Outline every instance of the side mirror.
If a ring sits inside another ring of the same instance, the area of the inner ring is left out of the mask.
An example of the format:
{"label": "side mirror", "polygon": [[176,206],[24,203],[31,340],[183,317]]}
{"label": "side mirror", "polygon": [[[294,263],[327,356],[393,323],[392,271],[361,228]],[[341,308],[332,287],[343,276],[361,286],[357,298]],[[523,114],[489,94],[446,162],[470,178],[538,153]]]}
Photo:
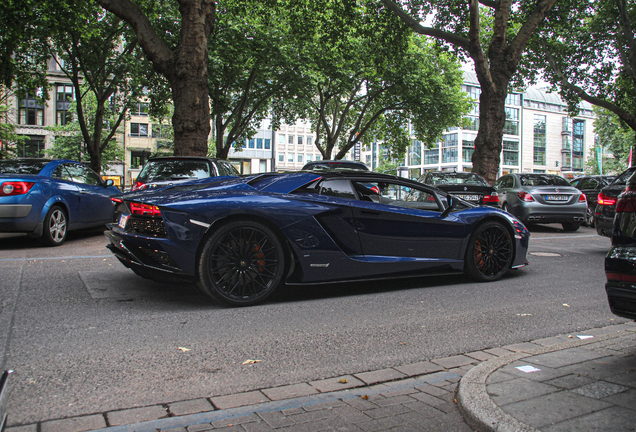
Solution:
{"label": "side mirror", "polygon": [[114,181],[111,179],[107,179],[105,183],[105,187],[109,187],[114,185]]}
{"label": "side mirror", "polygon": [[445,210],[441,213],[441,217],[443,218],[445,217],[455,208],[458,201],[452,195],[448,195],[447,198],[447,206]]}

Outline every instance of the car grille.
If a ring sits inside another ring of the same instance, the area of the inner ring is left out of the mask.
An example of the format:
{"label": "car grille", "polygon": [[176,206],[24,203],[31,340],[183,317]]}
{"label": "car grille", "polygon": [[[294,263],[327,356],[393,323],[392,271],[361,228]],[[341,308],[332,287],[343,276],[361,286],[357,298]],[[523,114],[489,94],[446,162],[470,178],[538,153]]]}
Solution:
{"label": "car grille", "polygon": [[130,223],[132,231],[141,234],[163,237],[167,237],[167,233],[166,228],[164,224],[163,219],[158,219],[138,218],[132,217]]}

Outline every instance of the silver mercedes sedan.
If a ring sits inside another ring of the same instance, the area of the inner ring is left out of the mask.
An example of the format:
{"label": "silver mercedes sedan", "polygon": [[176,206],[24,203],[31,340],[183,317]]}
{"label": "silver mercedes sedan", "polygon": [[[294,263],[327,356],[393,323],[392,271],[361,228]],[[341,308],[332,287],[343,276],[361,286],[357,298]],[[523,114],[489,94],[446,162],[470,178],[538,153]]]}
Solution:
{"label": "silver mercedes sedan", "polygon": [[503,209],[515,216],[525,224],[542,223],[561,223],[564,231],[576,231],[585,220],[587,205],[586,196],[579,190],[569,184],[563,177],[553,174],[531,173],[512,173],[502,176],[492,185],[497,190]]}

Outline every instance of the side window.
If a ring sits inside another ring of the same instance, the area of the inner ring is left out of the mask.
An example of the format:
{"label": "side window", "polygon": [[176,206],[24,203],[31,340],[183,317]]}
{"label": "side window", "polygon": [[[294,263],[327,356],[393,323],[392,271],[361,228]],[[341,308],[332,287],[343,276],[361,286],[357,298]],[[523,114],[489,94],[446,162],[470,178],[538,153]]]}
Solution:
{"label": "side window", "polygon": [[219,161],[218,166],[219,171],[220,175],[227,176],[233,176],[238,175],[238,174],[234,168],[230,163],[223,161]]}
{"label": "side window", "polygon": [[86,179],[85,176],[85,172],[83,166],[76,164],[65,164],[65,166],[71,176],[70,180],[77,183],[85,183]]}
{"label": "side window", "polygon": [[505,178],[505,179],[502,183],[502,187],[505,188],[512,188],[514,185],[514,178],[511,176],[509,176]]}
{"label": "side window", "polygon": [[341,179],[334,180],[326,180],[319,185],[319,193],[322,195],[334,196],[337,197],[351,199],[356,199],[356,197],[349,181]]}
{"label": "side window", "polygon": [[571,184],[573,187],[582,188],[584,184],[582,181],[580,187],[579,184],[580,180],[575,180],[571,182]]}
{"label": "side window", "polygon": [[85,173],[85,183],[90,185],[101,186],[103,183],[101,177],[89,168],[84,167]]}
{"label": "side window", "polygon": [[59,165],[54,171],[52,174],[52,178],[60,179],[68,181],[74,181],[65,167],[64,165]]}
{"label": "side window", "polygon": [[438,203],[433,194],[429,193],[425,190],[410,186],[397,183],[385,182],[354,182],[354,186],[361,200],[374,202],[394,206],[411,208],[430,211],[441,211]]}

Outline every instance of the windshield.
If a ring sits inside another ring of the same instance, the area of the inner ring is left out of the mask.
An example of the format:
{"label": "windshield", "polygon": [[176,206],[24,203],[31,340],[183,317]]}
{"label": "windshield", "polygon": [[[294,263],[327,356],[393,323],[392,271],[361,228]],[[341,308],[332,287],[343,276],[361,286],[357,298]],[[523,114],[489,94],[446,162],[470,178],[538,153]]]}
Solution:
{"label": "windshield", "polygon": [[319,171],[345,170],[361,170],[368,171],[367,167],[361,163],[349,162],[318,162],[316,163],[308,164],[304,166],[302,170]]}
{"label": "windshield", "polygon": [[38,175],[43,168],[49,163],[49,161],[35,160],[5,160],[0,162],[0,173],[7,174],[29,174]]}
{"label": "windshield", "polygon": [[522,186],[571,186],[565,179],[559,176],[552,175],[532,174],[524,175],[519,177]]}
{"label": "windshield", "polygon": [[634,169],[630,169],[623,173],[610,184],[615,185],[626,185],[627,180],[634,174],[635,170]]}
{"label": "windshield", "polygon": [[150,161],[144,167],[137,178],[138,181],[145,183],[155,181],[165,181],[187,179],[198,179],[211,177],[209,164],[205,161],[191,160],[163,160],[161,161]]}
{"label": "windshield", "polygon": [[443,173],[435,174],[430,175],[431,182],[436,185],[445,184],[458,184],[477,185],[481,185],[488,186],[488,184],[483,178],[478,175],[473,173],[461,172],[451,172],[447,173]]}

